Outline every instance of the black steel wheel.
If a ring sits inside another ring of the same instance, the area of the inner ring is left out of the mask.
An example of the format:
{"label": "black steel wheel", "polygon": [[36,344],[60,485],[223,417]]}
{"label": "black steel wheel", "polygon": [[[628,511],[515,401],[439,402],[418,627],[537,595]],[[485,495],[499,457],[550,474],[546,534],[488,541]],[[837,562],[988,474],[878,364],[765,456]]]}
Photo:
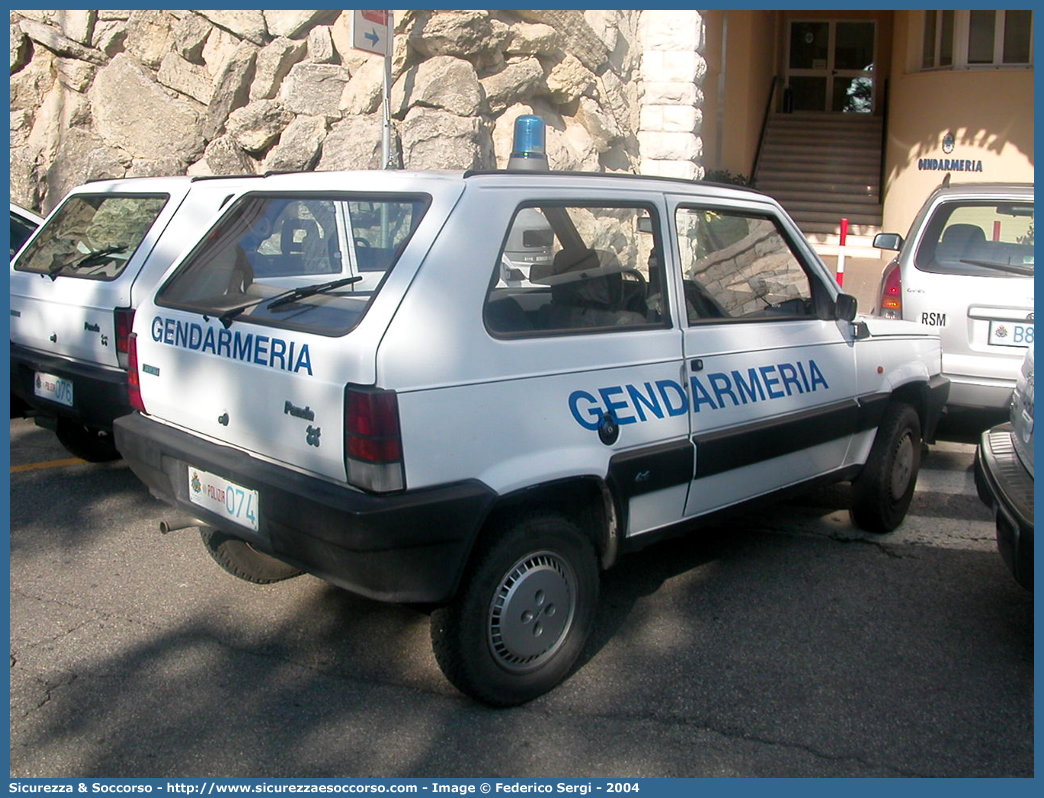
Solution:
{"label": "black steel wheel", "polygon": [[867,461],[860,474],[852,483],[852,500],[850,515],[854,524],[865,531],[880,533],[893,531],[903,521],[912,500],[919,468],[922,446],[920,420],[915,410],[908,404],[895,402],[885,411]]}

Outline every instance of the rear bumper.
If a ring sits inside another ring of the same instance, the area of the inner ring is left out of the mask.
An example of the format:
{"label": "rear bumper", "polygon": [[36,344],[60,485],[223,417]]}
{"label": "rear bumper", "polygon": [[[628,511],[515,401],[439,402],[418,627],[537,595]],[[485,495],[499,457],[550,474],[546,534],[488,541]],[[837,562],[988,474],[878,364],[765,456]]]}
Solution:
{"label": "rear bumper", "polygon": [[[116,445],[128,464],[154,495],[190,516],[250,542],[256,547],[343,588],[374,599],[393,602],[443,603],[453,595],[474,539],[496,495],[477,480],[377,497],[256,459],[238,450],[206,441],[133,413],[117,420],[114,427]],[[222,476],[259,493],[259,528],[257,532],[215,515],[189,501],[187,471],[190,465]]]}
{"label": "rear bumper", "polygon": [[[89,427],[105,430],[111,430],[114,419],[133,411],[129,403],[126,371],[77,362],[49,355],[11,343],[10,372],[12,396],[27,406],[26,415],[70,418]],[[52,374],[72,382],[74,406],[70,407],[36,396],[34,388],[36,372]]]}
{"label": "rear bumper", "polygon": [[998,550],[1007,567],[1022,586],[1032,590],[1033,572],[1034,480],[1017,455],[1011,439],[1011,423],[1005,423],[988,430],[982,434],[975,458],[975,481],[979,496],[995,513]]}
{"label": "rear bumper", "polygon": [[965,375],[952,375],[947,375],[952,383],[948,402],[949,406],[976,409],[1007,409],[1016,383],[1015,378],[1005,380],[978,378]]}

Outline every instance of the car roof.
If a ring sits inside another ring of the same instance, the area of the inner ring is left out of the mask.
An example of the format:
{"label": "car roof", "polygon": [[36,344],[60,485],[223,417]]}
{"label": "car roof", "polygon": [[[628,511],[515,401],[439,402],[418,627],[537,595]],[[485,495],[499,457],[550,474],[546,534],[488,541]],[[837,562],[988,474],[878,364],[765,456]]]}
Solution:
{"label": "car roof", "polygon": [[43,219],[40,215],[32,211],[26,209],[12,202],[10,204],[10,212],[22,217],[35,223],[38,225],[42,223]]}
{"label": "car roof", "polygon": [[184,190],[193,184],[208,182],[229,183],[245,183],[259,178],[253,175],[217,176],[193,176],[177,175],[175,176],[160,176],[101,179],[89,181],[72,189],[69,193],[150,192],[174,189]]}
{"label": "car roof", "polygon": [[1033,183],[970,182],[963,183],[952,183],[940,185],[933,193],[933,198],[966,197],[970,196],[974,197],[1009,196],[1013,195],[1023,197],[1032,200],[1034,191]]}
{"label": "car roof", "polygon": [[536,188],[553,185],[602,190],[637,190],[688,193],[704,197],[738,199],[766,204],[779,205],[772,197],[754,189],[727,184],[667,177],[618,173],[546,171],[474,170],[469,171],[346,170],[334,171],[268,173],[258,178],[259,182],[248,187],[249,191],[353,190],[438,191],[439,187],[477,185],[508,188]]}

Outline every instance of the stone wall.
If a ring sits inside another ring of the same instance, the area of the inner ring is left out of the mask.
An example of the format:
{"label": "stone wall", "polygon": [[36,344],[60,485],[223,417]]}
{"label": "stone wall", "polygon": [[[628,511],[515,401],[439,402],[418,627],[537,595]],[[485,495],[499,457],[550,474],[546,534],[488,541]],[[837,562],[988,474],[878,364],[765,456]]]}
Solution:
{"label": "stone wall", "polygon": [[[48,211],[71,187],[96,178],[180,174],[237,174],[310,169],[377,168],[381,166],[383,58],[351,48],[348,11],[25,11],[11,11],[11,199],[27,207]],[[682,52],[697,45],[703,32],[699,13],[686,11],[678,34],[679,12],[541,10],[537,11],[396,11],[391,95],[392,166],[417,169],[503,168],[509,157],[514,119],[535,112],[548,122],[548,156],[554,170],[619,171],[696,176],[699,151],[698,85],[700,57]],[[642,112],[644,87],[654,89],[658,110]]]}

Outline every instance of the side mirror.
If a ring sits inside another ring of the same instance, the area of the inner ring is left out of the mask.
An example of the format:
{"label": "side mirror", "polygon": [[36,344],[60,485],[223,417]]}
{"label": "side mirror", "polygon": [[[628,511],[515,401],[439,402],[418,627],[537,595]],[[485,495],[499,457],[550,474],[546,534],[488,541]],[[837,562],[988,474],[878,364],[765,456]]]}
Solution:
{"label": "side mirror", "polygon": [[877,233],[874,238],[872,244],[874,248],[889,250],[899,251],[904,243],[901,235],[893,233]]}
{"label": "side mirror", "polygon": [[839,293],[835,301],[835,318],[839,320],[848,321],[853,321],[857,314],[857,301],[855,297],[844,293]]}

